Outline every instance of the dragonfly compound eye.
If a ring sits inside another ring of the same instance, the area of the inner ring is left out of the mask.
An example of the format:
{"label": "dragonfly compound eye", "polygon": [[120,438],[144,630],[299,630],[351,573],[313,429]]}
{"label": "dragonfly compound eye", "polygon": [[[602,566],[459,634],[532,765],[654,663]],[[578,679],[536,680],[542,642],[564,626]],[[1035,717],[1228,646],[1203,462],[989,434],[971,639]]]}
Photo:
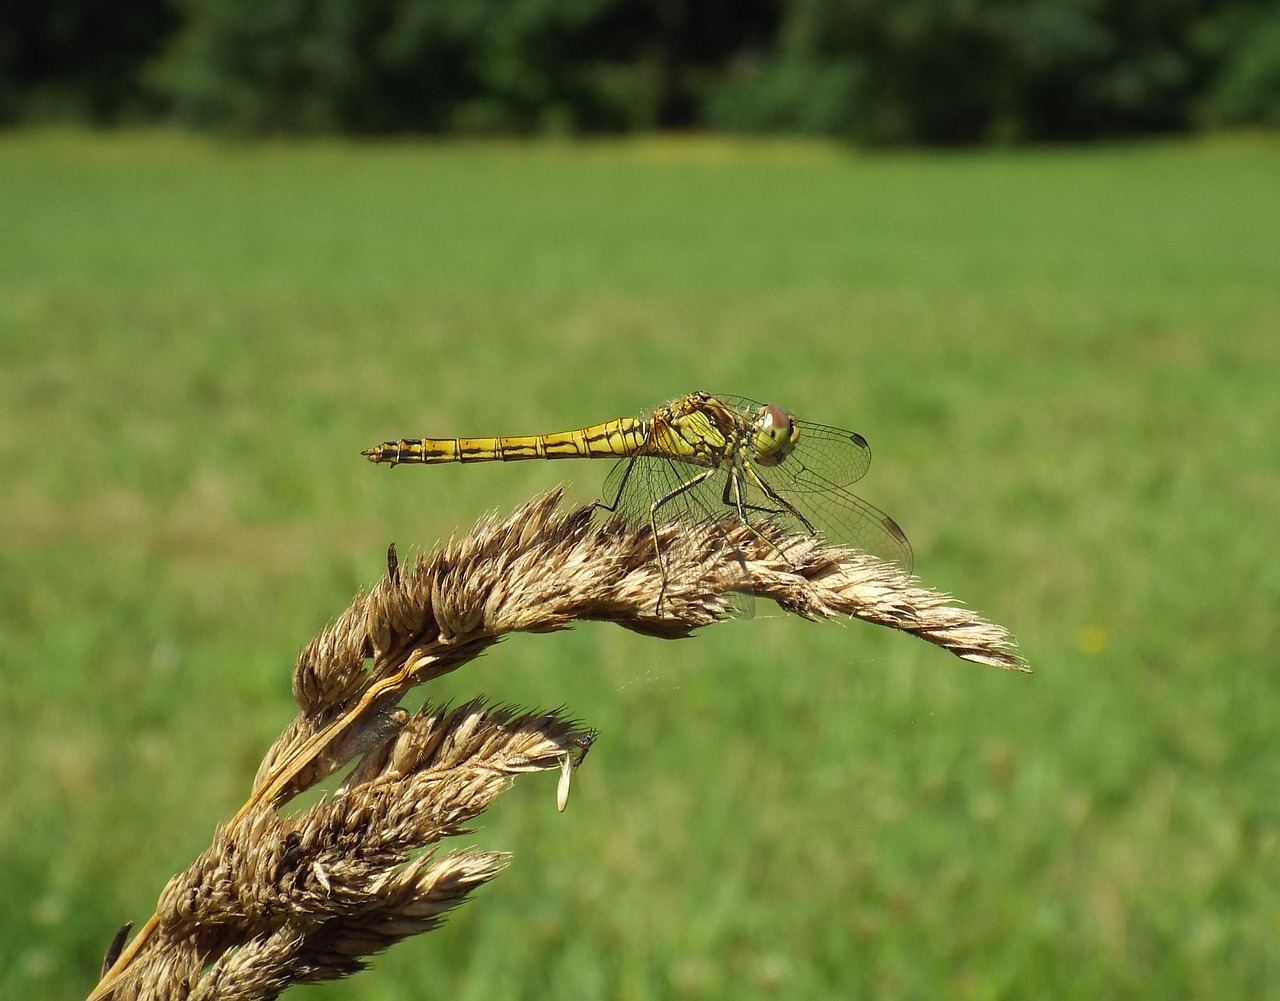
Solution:
{"label": "dragonfly compound eye", "polygon": [[755,419],[756,431],[754,443],[757,461],[763,465],[771,466],[780,463],[794,448],[800,436],[793,417],[774,404],[768,404],[760,408]]}

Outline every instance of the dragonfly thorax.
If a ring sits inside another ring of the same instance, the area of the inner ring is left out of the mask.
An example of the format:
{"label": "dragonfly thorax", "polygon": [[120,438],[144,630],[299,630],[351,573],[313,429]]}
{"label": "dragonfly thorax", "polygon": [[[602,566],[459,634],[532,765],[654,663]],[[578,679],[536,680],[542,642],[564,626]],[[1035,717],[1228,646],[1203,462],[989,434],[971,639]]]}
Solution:
{"label": "dragonfly thorax", "polygon": [[753,448],[755,455],[755,461],[764,466],[773,466],[782,462],[794,449],[799,438],[799,432],[794,416],[787,413],[775,404],[767,404],[759,408],[753,420],[754,427]]}

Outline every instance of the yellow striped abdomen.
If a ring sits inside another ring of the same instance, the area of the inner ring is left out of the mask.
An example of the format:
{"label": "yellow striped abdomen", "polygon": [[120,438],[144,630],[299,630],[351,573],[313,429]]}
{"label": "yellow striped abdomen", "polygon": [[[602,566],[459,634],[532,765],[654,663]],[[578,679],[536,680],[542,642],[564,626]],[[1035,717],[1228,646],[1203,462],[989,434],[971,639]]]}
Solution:
{"label": "yellow striped abdomen", "polygon": [[612,421],[575,430],[544,435],[445,439],[403,439],[378,445],[361,453],[374,462],[399,463],[435,463],[577,458],[618,458],[633,455],[643,447],[647,433],[645,423],[635,418],[621,418]]}

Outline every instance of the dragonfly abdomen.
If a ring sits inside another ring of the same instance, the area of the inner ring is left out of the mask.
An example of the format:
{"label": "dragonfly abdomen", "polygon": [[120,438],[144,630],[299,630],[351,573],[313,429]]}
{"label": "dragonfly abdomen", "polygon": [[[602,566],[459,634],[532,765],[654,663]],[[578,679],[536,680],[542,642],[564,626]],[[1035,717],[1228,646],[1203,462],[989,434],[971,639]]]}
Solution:
{"label": "dragonfly abdomen", "polygon": [[633,455],[643,446],[646,435],[645,423],[635,418],[621,418],[609,422],[575,430],[545,435],[442,439],[404,439],[375,446],[363,453],[373,462],[430,464],[454,462],[513,461],[537,459],[590,458],[617,458]]}

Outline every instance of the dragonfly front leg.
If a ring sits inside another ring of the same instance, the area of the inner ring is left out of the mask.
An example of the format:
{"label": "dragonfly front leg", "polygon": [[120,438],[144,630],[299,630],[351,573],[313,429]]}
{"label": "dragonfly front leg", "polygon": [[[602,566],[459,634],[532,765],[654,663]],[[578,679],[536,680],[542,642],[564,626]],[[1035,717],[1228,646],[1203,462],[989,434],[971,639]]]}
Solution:
{"label": "dragonfly front leg", "polygon": [[748,464],[745,468],[753,483],[761,492],[765,496],[780,506],[779,510],[770,513],[787,513],[797,519],[810,535],[818,535],[817,530],[809,520],[796,508],[780,495],[756,473],[754,467]]}
{"label": "dragonfly front leg", "polygon": [[[753,527],[746,515],[748,511],[770,516],[788,514],[798,520],[810,534],[816,534],[816,529],[802,513],[774,491],[755,472],[754,468],[748,464],[743,466],[750,477],[751,481],[765,497],[776,502],[780,506],[773,508],[747,503],[744,498],[741,477],[736,472],[727,479],[722,496],[722,502],[725,506],[733,507],[745,526],[759,538],[773,546],[775,550],[779,547]],[[732,501],[730,497],[731,491],[733,495]]]}

